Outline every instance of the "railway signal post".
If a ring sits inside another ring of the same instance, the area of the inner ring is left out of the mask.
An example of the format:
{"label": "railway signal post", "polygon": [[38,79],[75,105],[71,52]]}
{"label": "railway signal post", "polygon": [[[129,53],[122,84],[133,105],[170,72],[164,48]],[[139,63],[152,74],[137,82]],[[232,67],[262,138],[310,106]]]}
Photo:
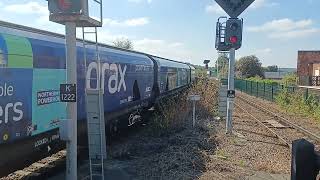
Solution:
{"label": "railway signal post", "polygon": [[[67,81],[66,87],[74,87],[76,93],[77,85],[77,79],[76,46],[76,27],[102,27],[102,9],[101,14],[100,21],[90,18],[88,10],[88,0],[48,0],[48,6],[50,13],[49,19],[54,22],[65,25],[66,37],[66,83]],[[67,121],[72,121],[69,123],[62,123],[65,124],[69,124],[71,127],[60,127],[63,128],[68,128],[68,131],[70,139],[67,139],[67,160],[66,179],[71,180],[77,180],[77,105],[76,96],[73,98],[65,98],[60,96],[61,102],[67,102]],[[102,7],[102,0],[100,0],[100,4]],[[68,91],[68,88],[64,89]]]}
{"label": "railway signal post", "polygon": [[220,7],[231,17],[228,19],[225,17],[220,17],[218,20],[216,30],[216,42],[215,46],[218,51],[225,51],[223,52],[229,51],[229,60],[228,83],[227,106],[226,134],[232,134],[232,117],[234,106],[235,91],[234,86],[234,80],[235,72],[234,74],[235,64],[235,51],[240,48],[242,44],[242,40],[243,20],[238,18],[239,15],[255,1],[253,0],[215,0]]}

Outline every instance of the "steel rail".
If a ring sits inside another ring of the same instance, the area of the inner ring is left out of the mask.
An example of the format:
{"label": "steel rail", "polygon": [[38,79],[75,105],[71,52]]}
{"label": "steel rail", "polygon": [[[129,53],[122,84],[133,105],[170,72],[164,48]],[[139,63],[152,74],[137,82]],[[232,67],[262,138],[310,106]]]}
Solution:
{"label": "steel rail", "polygon": [[313,140],[320,142],[320,136],[315,134],[304,128],[300,126],[295,124],[296,123],[291,122],[287,119],[281,116],[280,115],[269,110],[251,101],[238,96],[237,98],[238,98],[246,102],[253,107],[255,107],[259,109],[276,117],[280,118],[281,121],[283,121],[291,126],[297,130],[299,130],[306,134],[307,135],[311,136]]}
{"label": "steel rail", "polygon": [[273,134],[284,143],[287,147],[291,148],[291,143],[287,141],[280,135],[274,131],[262,122],[248,111],[243,108],[239,105],[237,104],[239,103],[235,103],[236,107],[240,108],[243,111],[250,116],[256,121],[264,127]]}

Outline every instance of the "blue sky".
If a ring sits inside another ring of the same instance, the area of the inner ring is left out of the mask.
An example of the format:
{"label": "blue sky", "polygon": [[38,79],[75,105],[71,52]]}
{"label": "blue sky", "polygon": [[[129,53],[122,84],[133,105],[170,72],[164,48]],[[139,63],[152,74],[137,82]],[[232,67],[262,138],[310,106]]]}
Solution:
{"label": "blue sky", "polygon": [[[213,0],[104,0],[104,26],[99,29],[99,41],[104,43],[111,44],[115,39],[125,37],[133,41],[135,49],[141,51],[150,53],[164,57],[201,65],[204,59],[210,59],[215,61],[217,57],[217,53],[214,47],[215,25],[218,17],[226,14],[216,4]],[[318,50],[320,45],[320,17],[319,13],[320,1],[316,0],[256,0],[249,9],[240,16],[244,19],[244,25],[243,46],[237,53],[237,58],[242,56],[256,54],[264,65],[271,65],[275,64],[281,67],[296,67],[297,55],[297,50]],[[0,20],[2,20],[24,25],[56,32],[64,33],[64,27],[48,21],[47,1],[43,0],[0,0]],[[81,36],[81,31],[78,31],[78,35]]]}

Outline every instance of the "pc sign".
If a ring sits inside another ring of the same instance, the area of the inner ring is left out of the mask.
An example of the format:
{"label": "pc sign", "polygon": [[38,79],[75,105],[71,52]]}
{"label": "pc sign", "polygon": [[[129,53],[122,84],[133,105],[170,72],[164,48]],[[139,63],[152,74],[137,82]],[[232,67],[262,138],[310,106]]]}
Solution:
{"label": "pc sign", "polygon": [[236,18],[246,9],[255,1],[253,0],[215,0],[224,10],[231,18]]}

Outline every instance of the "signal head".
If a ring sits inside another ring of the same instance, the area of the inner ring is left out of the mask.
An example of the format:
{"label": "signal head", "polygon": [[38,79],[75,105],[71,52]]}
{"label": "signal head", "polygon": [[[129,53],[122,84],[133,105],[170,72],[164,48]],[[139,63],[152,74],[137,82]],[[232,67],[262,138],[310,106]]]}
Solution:
{"label": "signal head", "polygon": [[231,48],[239,49],[241,47],[242,41],[242,28],[243,24],[242,19],[234,18],[230,18],[232,19],[228,19],[226,23],[226,41],[227,45]]}

